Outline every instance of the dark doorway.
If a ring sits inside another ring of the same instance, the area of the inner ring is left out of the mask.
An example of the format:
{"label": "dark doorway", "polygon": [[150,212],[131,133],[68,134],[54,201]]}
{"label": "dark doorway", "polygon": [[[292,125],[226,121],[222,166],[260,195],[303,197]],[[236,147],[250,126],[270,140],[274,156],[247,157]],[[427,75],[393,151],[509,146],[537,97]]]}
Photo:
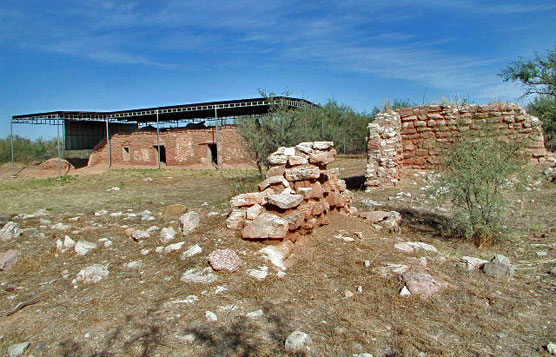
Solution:
{"label": "dark doorway", "polygon": [[217,147],[215,143],[209,143],[208,146],[210,151],[211,157],[213,164],[218,165],[218,160]]}
{"label": "dark doorway", "polygon": [[166,153],[165,146],[163,145],[159,145],[158,148],[155,144],[155,150],[156,148],[158,153],[159,151],[160,162],[166,164]]}

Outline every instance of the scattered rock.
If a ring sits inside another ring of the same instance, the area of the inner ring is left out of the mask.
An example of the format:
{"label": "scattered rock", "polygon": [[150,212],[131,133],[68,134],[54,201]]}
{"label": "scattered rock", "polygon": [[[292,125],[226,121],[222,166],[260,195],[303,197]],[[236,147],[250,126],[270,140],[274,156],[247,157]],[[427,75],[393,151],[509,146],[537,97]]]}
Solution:
{"label": "scattered rock", "polygon": [[462,256],[459,261],[457,265],[459,267],[466,270],[470,271],[480,269],[489,261],[478,258],[466,256]]}
{"label": "scattered rock", "polygon": [[125,263],[125,267],[129,269],[137,269],[142,267],[142,262],[140,261],[132,261],[126,264]]}
{"label": "scattered rock", "polygon": [[109,275],[109,270],[105,265],[99,264],[94,264],[81,270],[77,275],[75,281],[80,282],[87,284],[97,283]]}
{"label": "scattered rock", "polygon": [[217,315],[214,313],[210,311],[206,311],[205,314],[206,320],[209,322],[216,322],[218,319]]}
{"label": "scattered rock", "polygon": [[402,278],[408,290],[413,294],[419,295],[423,298],[427,298],[444,288],[447,287],[447,283],[434,279],[431,275],[425,272],[407,272],[402,275]]}
{"label": "scattered rock", "polygon": [[288,240],[278,245],[270,245],[263,248],[258,251],[260,253],[276,267],[282,270],[286,270],[285,262],[284,262],[291,252],[295,244]]}
{"label": "scattered rock", "polygon": [[67,235],[65,235],[63,243],[64,248],[69,249],[71,249],[75,247],[76,246],[76,242]]}
{"label": "scattered rock", "polygon": [[398,242],[400,243],[396,243],[394,247],[405,252],[412,253],[421,250],[438,253],[438,250],[433,246],[429,244],[422,242]]}
{"label": "scattered rock", "polygon": [[111,246],[112,246],[113,242],[107,238],[100,238],[98,241],[103,244],[104,247],[107,248]]}
{"label": "scattered rock", "polygon": [[264,311],[262,309],[258,309],[260,310],[253,311],[246,314],[245,316],[249,318],[256,318],[264,316]]}
{"label": "scattered rock", "polygon": [[246,218],[252,220],[253,220],[259,216],[262,212],[264,207],[258,204],[255,204],[247,209],[246,212]]}
{"label": "scattered rock", "polygon": [[200,221],[200,217],[198,213],[194,212],[188,212],[180,217],[179,219],[181,226],[182,233],[185,235],[192,233],[199,225]]}
{"label": "scattered rock", "polygon": [[68,225],[66,225],[60,222],[50,227],[51,229],[56,230],[64,230],[62,231],[69,230],[71,227]]}
{"label": "scattered rock", "polygon": [[309,335],[301,331],[293,331],[287,338],[285,342],[285,347],[286,351],[290,352],[299,353],[305,353],[310,352],[311,346],[313,342]]}
{"label": "scattered rock", "polygon": [[143,230],[135,230],[131,233],[131,236],[135,241],[139,241],[145,239],[150,238],[150,234],[147,231]]}
{"label": "scattered rock", "polygon": [[249,269],[247,272],[248,275],[253,277],[257,279],[262,281],[263,280],[267,277],[268,273],[268,267],[266,266],[262,266],[258,268],[260,269]]}
{"label": "scattered rock", "polygon": [[83,256],[85,255],[92,250],[96,249],[98,244],[90,242],[81,240],[76,243],[75,245],[75,249],[74,249],[77,255]]}
{"label": "scattered rock", "polygon": [[548,352],[554,355],[556,355],[556,344],[554,343],[548,343],[546,347]]}
{"label": "scattered rock", "polygon": [[220,293],[228,290],[228,288],[224,286],[219,286],[215,289],[214,293],[216,294],[219,294]]}
{"label": "scattered rock", "polygon": [[500,254],[496,254],[491,260],[491,261],[484,264],[482,268],[485,274],[495,277],[499,278],[503,278],[512,279],[515,269],[511,264],[509,258],[506,257]]}
{"label": "scattered rock", "polygon": [[97,211],[96,210],[94,214],[96,215],[94,216],[102,216],[108,214],[108,211],[104,209]]}
{"label": "scattered rock", "polygon": [[30,345],[30,343],[28,342],[22,342],[24,343],[15,344],[8,347],[8,356],[11,357],[16,357],[23,356]]}
{"label": "scattered rock", "polygon": [[176,243],[169,245],[164,248],[164,253],[169,253],[180,250],[185,243],[186,242],[179,242],[177,243]]}
{"label": "scattered rock", "polygon": [[203,269],[197,268],[193,268],[186,271],[182,276],[180,280],[184,282],[193,283],[211,283],[217,280],[217,276],[213,272],[213,270],[209,267]]}
{"label": "scattered rock", "polygon": [[385,266],[381,267],[377,269],[381,276],[387,277],[396,274],[400,274],[404,273],[407,269],[407,265],[397,264],[388,264]]}
{"label": "scattered rock", "polygon": [[390,213],[385,211],[372,211],[368,212],[364,212],[360,213],[360,217],[364,218],[364,219],[369,221],[372,223],[376,223],[380,222],[384,220],[390,216]]}
{"label": "scattered rock", "polygon": [[347,290],[345,290],[344,293],[344,297],[349,298],[353,296],[354,295],[351,291]]}
{"label": "scattered rock", "polygon": [[265,212],[261,214],[242,231],[243,238],[250,239],[255,239],[274,238],[281,239],[285,237],[288,232],[289,222],[286,220],[274,214]]}
{"label": "scattered rock", "polygon": [[208,257],[208,261],[211,266],[215,271],[236,272],[242,267],[244,263],[234,251],[230,249],[219,249],[212,252]]}
{"label": "scattered rock", "polygon": [[17,262],[18,256],[18,252],[15,250],[8,250],[8,251],[1,253],[0,254],[0,271],[4,271],[9,269]]}
{"label": "scattered rock", "polygon": [[193,256],[198,254],[202,252],[202,248],[199,245],[195,244],[187,249],[187,250],[183,252],[181,256],[181,260],[185,260],[185,259]]}
{"label": "scattered rock", "polygon": [[411,295],[411,293],[407,288],[405,285],[401,290],[400,292],[400,296],[405,297],[407,297]]}
{"label": "scattered rock", "polygon": [[21,233],[18,223],[12,221],[8,221],[0,230],[0,241],[4,241],[3,242],[11,240],[17,238]]}
{"label": "scattered rock", "polygon": [[157,231],[159,228],[159,227],[155,225],[153,226],[152,226],[146,229],[147,232],[150,233]]}

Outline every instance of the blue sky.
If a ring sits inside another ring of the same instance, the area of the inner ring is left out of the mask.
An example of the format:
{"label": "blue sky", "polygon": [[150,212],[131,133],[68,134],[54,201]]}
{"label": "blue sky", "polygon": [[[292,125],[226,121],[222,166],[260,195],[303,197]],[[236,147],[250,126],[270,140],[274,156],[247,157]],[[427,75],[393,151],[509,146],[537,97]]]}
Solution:
{"label": "blue sky", "polygon": [[[407,98],[419,104],[457,96],[478,103],[499,100],[515,101],[522,93],[519,85],[502,83],[496,74],[518,56],[531,57],[535,51],[544,51],[556,45],[556,5],[555,1],[479,1],[471,0],[367,1],[363,0],[323,1],[220,0],[190,1],[129,1],[125,0],[37,1],[1,0],[0,10],[0,137],[8,136],[10,115],[55,110],[111,110],[241,98],[258,96],[258,89],[299,96],[320,103],[332,98],[365,112],[389,99]],[[42,126],[16,125],[16,134],[33,138],[52,136],[55,130]]]}

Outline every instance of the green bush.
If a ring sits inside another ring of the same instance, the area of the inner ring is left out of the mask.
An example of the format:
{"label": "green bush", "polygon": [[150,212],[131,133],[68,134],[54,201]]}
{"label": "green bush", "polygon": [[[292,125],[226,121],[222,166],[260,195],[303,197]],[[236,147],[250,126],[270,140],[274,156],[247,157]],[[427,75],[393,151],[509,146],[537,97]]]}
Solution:
{"label": "green bush", "polygon": [[[18,136],[14,136],[14,161],[24,163],[28,163],[45,160],[50,158],[57,157],[58,154],[57,149],[57,144],[56,139],[44,140],[40,138],[36,140],[32,140],[24,138]],[[0,163],[6,163],[11,161],[11,147],[10,136],[4,139],[0,139]],[[63,142],[61,142],[59,147],[63,148]]]}
{"label": "green bush", "polygon": [[545,135],[545,146],[552,151],[556,151],[556,97],[544,96],[538,96],[528,106],[528,112],[542,120],[542,125]]}
{"label": "green bush", "polygon": [[525,161],[522,154],[523,143],[503,141],[497,130],[486,124],[475,129],[468,129],[461,132],[454,143],[444,149],[439,180],[434,186],[433,191],[442,202],[450,201],[454,209],[454,214],[450,222],[452,233],[471,239],[479,246],[495,243],[501,240],[504,230],[505,209],[507,205],[506,199],[506,189],[513,184],[511,179],[522,170]]}

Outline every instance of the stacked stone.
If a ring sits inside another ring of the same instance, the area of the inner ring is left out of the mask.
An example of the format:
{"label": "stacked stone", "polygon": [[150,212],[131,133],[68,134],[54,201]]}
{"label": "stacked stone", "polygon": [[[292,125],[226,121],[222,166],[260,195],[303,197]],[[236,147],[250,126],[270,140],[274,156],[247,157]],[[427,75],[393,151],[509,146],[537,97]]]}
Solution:
{"label": "stacked stone", "polygon": [[231,203],[234,208],[227,220],[227,228],[237,230],[242,230],[242,237],[246,239],[288,239],[295,241],[299,235],[309,234],[315,227],[328,224],[327,213],[334,210],[349,213],[350,209],[351,198],[344,181],[339,178],[339,173],[337,169],[328,169],[327,165],[334,161],[336,153],[333,142],[318,141],[301,143],[294,147],[280,148],[269,156],[270,169],[266,172],[266,178],[259,186],[259,192],[241,194],[232,198]]}
{"label": "stacked stone", "polygon": [[402,150],[402,143],[400,115],[394,111],[388,111],[377,114],[375,120],[369,124],[368,151],[366,174],[366,184],[367,188],[388,185],[396,185],[399,180],[400,174],[399,169]]}
{"label": "stacked stone", "polygon": [[438,143],[452,143],[458,131],[477,128],[481,124],[490,123],[501,132],[501,135],[511,140],[524,140],[527,144],[527,151],[533,161],[542,162],[546,153],[540,119],[528,114],[518,105],[514,103],[495,103],[484,105],[466,105],[462,106],[440,105],[432,105],[401,109],[397,111],[400,115],[402,130],[403,155],[401,164],[405,167],[422,169],[438,166],[440,159],[440,152]]}

